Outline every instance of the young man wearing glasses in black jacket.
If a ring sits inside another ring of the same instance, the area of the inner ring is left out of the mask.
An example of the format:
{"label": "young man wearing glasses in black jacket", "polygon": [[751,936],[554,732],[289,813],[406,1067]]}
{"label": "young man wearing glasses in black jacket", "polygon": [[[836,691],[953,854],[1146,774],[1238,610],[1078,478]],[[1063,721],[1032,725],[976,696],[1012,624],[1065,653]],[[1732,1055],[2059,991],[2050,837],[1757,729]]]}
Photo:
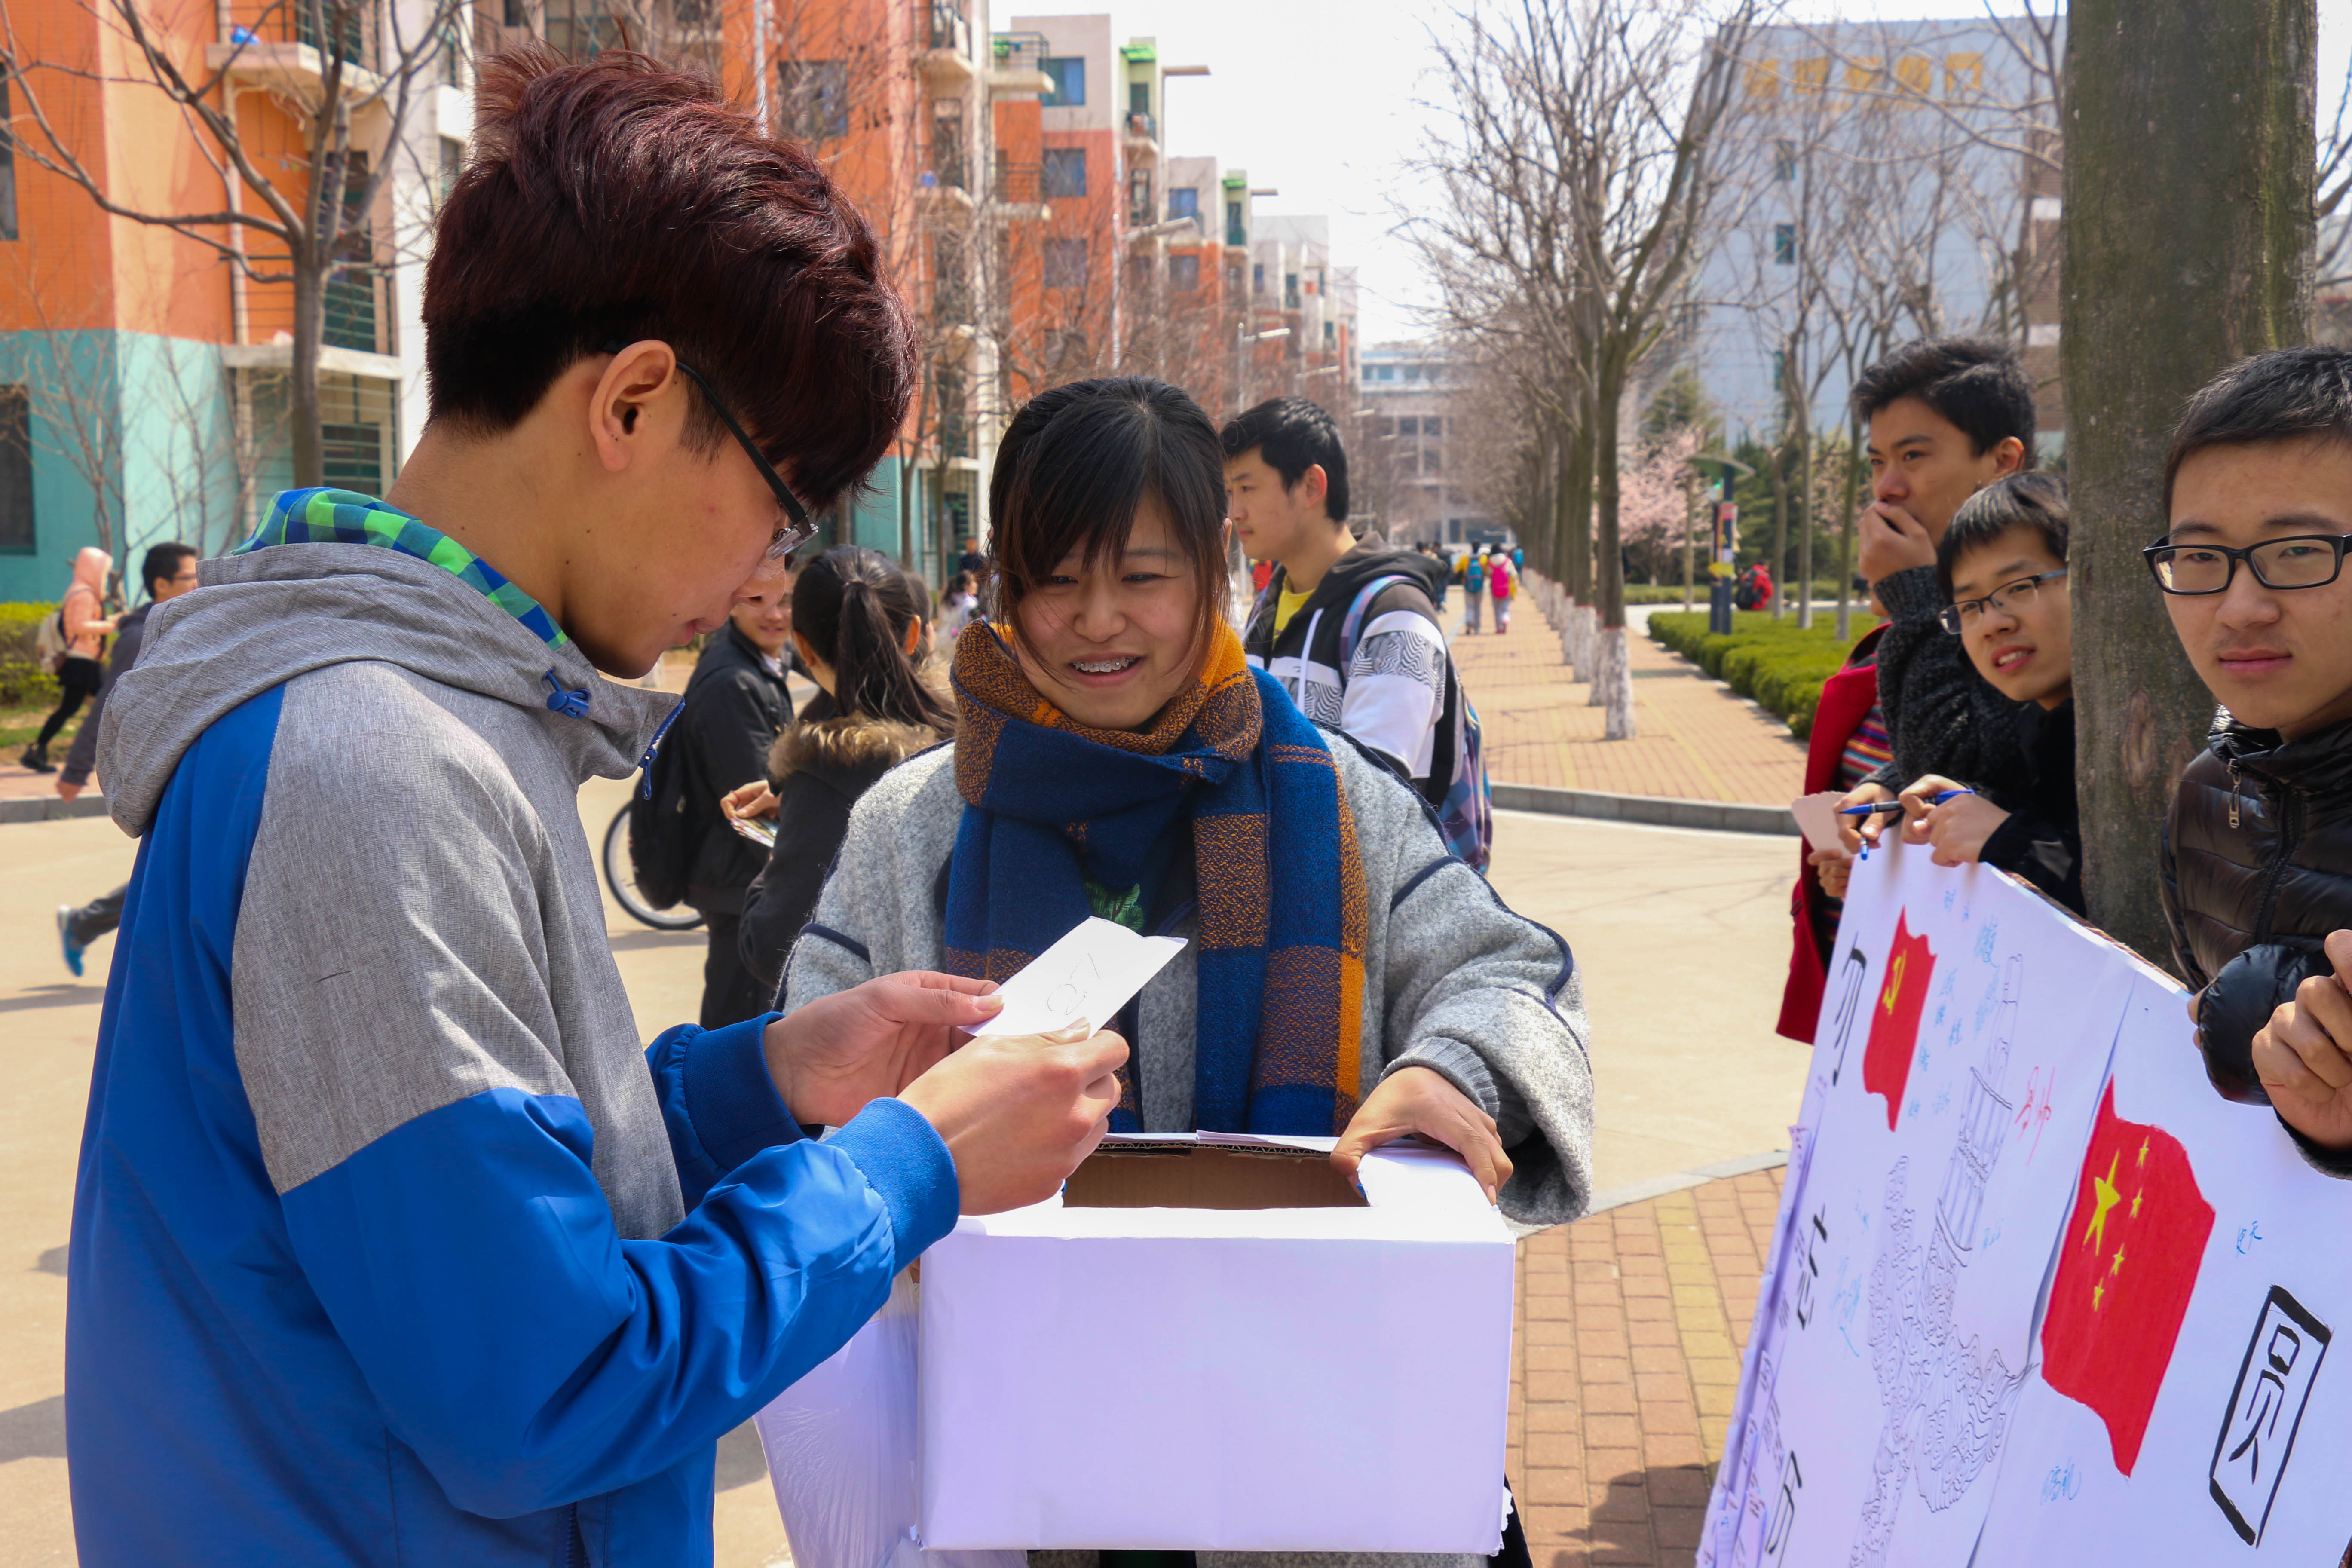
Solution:
{"label": "young man wearing glasses in black jacket", "polygon": [[2187,654],[2221,705],[2207,751],[2186,769],[2168,819],[2163,860],[2164,901],[2180,969],[2201,991],[2194,1005],[2210,1077],[2226,1097],[2271,1104],[2315,1165],[2352,1176],[2352,582],[2342,572],[2352,529],[2352,352],[2312,347],[2273,352],[2231,367],[2196,395],[2175,435],[2167,466],[2168,534],[2145,552]]}

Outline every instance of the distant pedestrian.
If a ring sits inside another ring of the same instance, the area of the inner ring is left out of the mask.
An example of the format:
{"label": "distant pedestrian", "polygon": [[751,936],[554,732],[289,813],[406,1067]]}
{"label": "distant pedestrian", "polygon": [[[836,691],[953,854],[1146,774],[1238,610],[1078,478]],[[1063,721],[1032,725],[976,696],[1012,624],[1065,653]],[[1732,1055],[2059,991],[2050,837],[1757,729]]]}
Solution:
{"label": "distant pedestrian", "polygon": [[1483,596],[1486,589],[1487,574],[1486,559],[1483,552],[1469,557],[1464,578],[1465,598],[1464,632],[1474,635],[1480,631]]}
{"label": "distant pedestrian", "polygon": [[681,710],[664,746],[678,748],[677,763],[683,770],[682,803],[690,823],[685,901],[703,914],[708,932],[704,987],[699,1014],[701,1027],[715,1030],[765,1012],[772,988],[763,988],[742,967],[738,935],[745,893],[764,862],[759,847],[734,829],[721,811],[720,798],[742,784],[765,778],[769,748],[794,716],[784,674],[792,630],[791,576],[780,563],[748,583],[726,625],[711,635],[689,680]]}
{"label": "distant pedestrian", "polygon": [[1522,547],[1514,546],[1510,552],[1510,557],[1515,574],[1523,570],[1524,563],[1524,552]]}
{"label": "distant pedestrian", "polygon": [[[950,644],[978,611],[979,602],[974,576],[969,571],[959,571],[950,580],[940,602],[937,622],[938,637],[941,642]],[[798,614],[797,587],[795,593],[795,616]]]}
{"label": "distant pedestrian", "polygon": [[[116,680],[137,663],[146,618],[152,607],[197,586],[197,551],[184,543],[170,542],[151,546],[142,561],[142,578],[150,600],[120,618],[115,640],[101,684],[75,738],[55,789],[67,802],[76,799],[91,779],[101,715]],[[127,883],[82,906],[60,905],[57,911],[62,955],[68,971],[77,977],[83,975],[86,948],[119,926]]]}
{"label": "distant pedestrian", "polygon": [[47,755],[47,746],[60,730],[101,687],[106,672],[101,661],[108,636],[116,630],[116,622],[103,616],[103,600],[113,561],[106,550],[86,546],[76,558],[70,581],[46,638],[57,646],[52,669],[61,685],[58,703],[44,722],[36,741],[21,754],[21,764],[39,774],[56,771]]}
{"label": "distant pedestrian", "polygon": [[777,835],[765,865],[744,895],[739,940],[744,966],[772,998],[788,953],[814,910],[858,800],[890,767],[954,735],[954,710],[925,679],[922,601],[890,559],[868,548],[844,546],[826,552],[800,574],[793,592],[793,637],[802,662],[821,689],[798,723],[786,727],[769,753],[766,781],[729,796],[730,812],[773,821]]}
{"label": "distant pedestrian", "polygon": [[987,556],[979,550],[976,540],[966,539],[957,563],[957,571],[971,577],[976,584],[986,576],[988,570]]}
{"label": "distant pedestrian", "polygon": [[1507,631],[1516,584],[1516,575],[1509,556],[1497,552],[1489,558],[1487,574],[1489,596],[1492,602],[1495,632],[1498,635]]}

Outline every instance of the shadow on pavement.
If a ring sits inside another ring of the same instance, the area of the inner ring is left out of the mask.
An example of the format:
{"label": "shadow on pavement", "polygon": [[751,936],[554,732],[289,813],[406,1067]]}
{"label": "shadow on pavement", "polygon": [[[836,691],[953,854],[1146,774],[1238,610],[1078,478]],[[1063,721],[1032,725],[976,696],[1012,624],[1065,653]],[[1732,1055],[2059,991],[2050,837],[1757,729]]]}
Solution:
{"label": "shadow on pavement", "polygon": [[0,1001],[0,1013],[62,1006],[79,1005],[102,1001],[104,994],[104,985],[58,984],[34,987],[16,996]]}
{"label": "shadow on pavement", "polygon": [[34,1270],[61,1277],[67,1275],[68,1247],[60,1246],[42,1251],[34,1267]]}
{"label": "shadow on pavement", "polygon": [[715,1489],[722,1492],[756,1482],[764,1482],[768,1479],[763,1450],[753,1424],[748,1421],[724,1436],[717,1446]]}
{"label": "shadow on pavement", "polygon": [[698,927],[681,931],[662,931],[650,929],[626,931],[620,935],[608,937],[608,945],[614,952],[621,952],[686,945],[702,946],[708,943],[708,933],[702,927]]}
{"label": "shadow on pavement", "polygon": [[58,1395],[0,1412],[0,1464],[35,1458],[62,1458],[66,1457],[63,1396]]}

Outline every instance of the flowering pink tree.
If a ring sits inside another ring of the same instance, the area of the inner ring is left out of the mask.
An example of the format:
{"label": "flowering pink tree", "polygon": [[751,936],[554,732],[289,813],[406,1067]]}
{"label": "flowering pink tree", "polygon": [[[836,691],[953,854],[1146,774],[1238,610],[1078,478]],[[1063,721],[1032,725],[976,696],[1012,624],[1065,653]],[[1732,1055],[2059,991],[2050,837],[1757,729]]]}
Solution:
{"label": "flowering pink tree", "polygon": [[1621,467],[1620,521],[1622,536],[1630,558],[1630,573],[1652,581],[1680,580],[1679,556],[1689,522],[1688,459],[1701,450],[1702,432],[1695,426],[1684,426],[1670,429],[1654,442],[1627,452]]}

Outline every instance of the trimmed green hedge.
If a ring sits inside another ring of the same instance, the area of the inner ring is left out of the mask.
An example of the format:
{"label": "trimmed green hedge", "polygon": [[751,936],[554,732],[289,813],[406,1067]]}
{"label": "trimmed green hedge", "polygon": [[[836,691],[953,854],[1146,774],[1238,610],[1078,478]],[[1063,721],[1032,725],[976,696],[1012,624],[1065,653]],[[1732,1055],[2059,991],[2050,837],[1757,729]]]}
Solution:
{"label": "trimmed green hedge", "polygon": [[[1792,732],[1801,737],[1808,734],[1824,681],[1843,666],[1849,646],[1836,638],[1833,620],[1825,620],[1810,630],[1800,630],[1792,617],[1776,621],[1766,612],[1734,612],[1734,630],[1728,634],[1708,633],[1706,612],[1652,613],[1647,621],[1653,638],[1697,664],[1709,675],[1725,680],[1734,690],[1786,719]],[[1878,623],[1875,616],[1858,615],[1852,617],[1853,637],[1857,639]]]}
{"label": "trimmed green hedge", "polygon": [[40,666],[36,656],[37,628],[42,619],[56,613],[56,604],[23,603],[0,603],[0,708],[53,705],[60,691],[55,676]]}

